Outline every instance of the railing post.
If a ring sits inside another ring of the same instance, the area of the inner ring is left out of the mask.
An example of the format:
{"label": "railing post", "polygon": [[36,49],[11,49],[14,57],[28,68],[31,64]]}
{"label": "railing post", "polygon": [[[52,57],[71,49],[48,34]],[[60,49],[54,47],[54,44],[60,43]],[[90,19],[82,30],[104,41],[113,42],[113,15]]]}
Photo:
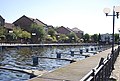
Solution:
{"label": "railing post", "polygon": [[103,56],[100,60],[99,64],[97,68],[99,68],[103,63],[104,65],[104,60]]}
{"label": "railing post", "polygon": [[96,69],[92,69],[92,71],[93,81],[96,81],[95,70]]}

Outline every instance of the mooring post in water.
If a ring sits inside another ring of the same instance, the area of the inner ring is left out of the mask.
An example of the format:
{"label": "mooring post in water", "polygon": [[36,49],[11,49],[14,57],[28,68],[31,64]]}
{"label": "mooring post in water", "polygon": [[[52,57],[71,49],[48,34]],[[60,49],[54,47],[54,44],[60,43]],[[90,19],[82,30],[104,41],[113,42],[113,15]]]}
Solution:
{"label": "mooring post in water", "polygon": [[60,52],[56,52],[57,56],[57,58],[61,58],[61,53]]}
{"label": "mooring post in water", "polygon": [[33,52],[33,46],[30,46],[30,48]]}
{"label": "mooring post in water", "polygon": [[97,50],[96,46],[94,49]]}
{"label": "mooring post in water", "polygon": [[17,50],[21,49],[20,48],[20,46],[17,46]]}
{"label": "mooring post in water", "polygon": [[36,56],[34,56],[32,57],[33,61],[33,66],[39,65],[38,64],[38,57]]}
{"label": "mooring post in water", "polygon": [[80,50],[80,54],[83,54],[83,50],[81,48]]}
{"label": "mooring post in water", "polygon": [[93,48],[91,48],[91,51],[93,51]]}
{"label": "mooring post in water", "polygon": [[89,52],[89,50],[90,49],[86,48],[86,52]]}
{"label": "mooring post in water", "polygon": [[71,56],[74,56],[74,51],[73,50],[69,51],[71,52]]}
{"label": "mooring post in water", "polygon": [[3,51],[3,47],[1,45],[0,47],[0,51],[2,52]]}

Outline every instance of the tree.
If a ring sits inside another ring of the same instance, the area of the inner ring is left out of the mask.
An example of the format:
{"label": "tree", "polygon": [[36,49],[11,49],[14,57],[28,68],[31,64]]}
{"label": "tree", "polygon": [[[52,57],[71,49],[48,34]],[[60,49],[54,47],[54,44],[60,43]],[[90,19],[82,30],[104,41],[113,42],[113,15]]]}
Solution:
{"label": "tree", "polygon": [[53,28],[49,28],[51,29],[48,29],[48,35],[52,36],[51,37],[55,36],[55,30]]}
{"label": "tree", "polygon": [[1,40],[6,38],[7,30],[2,26],[0,26],[0,36]]}
{"label": "tree", "polygon": [[21,43],[24,42],[24,43],[28,41],[27,40],[31,38],[31,34],[29,32],[25,31],[24,31],[20,28],[16,28],[16,26],[13,30],[14,34],[15,34],[17,39],[19,40],[19,38]]}
{"label": "tree", "polygon": [[32,32],[36,33],[36,36],[35,36],[37,39],[36,38],[37,42],[42,42],[45,38],[46,33],[45,32],[44,27],[42,25],[32,24],[31,27],[31,33],[34,33]]}
{"label": "tree", "polygon": [[12,32],[11,33],[7,33],[6,37],[7,41],[10,41],[8,42],[16,40],[17,38],[16,34]]}
{"label": "tree", "polygon": [[22,29],[20,28],[16,28],[16,26],[13,30],[14,33],[16,34],[17,38],[22,38],[23,34],[22,36]]}
{"label": "tree", "polygon": [[31,38],[31,34],[30,33],[26,31],[22,31],[22,38],[29,39],[27,38]]}
{"label": "tree", "polygon": [[60,36],[58,38],[58,42],[65,42],[63,43],[68,42],[69,37],[64,34],[60,34]]}
{"label": "tree", "polygon": [[76,34],[73,32],[72,32],[68,35],[70,42],[77,42],[78,38]]}
{"label": "tree", "polygon": [[95,34],[91,36],[91,38],[95,44],[96,43],[98,42],[98,34]]}
{"label": "tree", "polygon": [[86,33],[83,37],[85,43],[88,42],[89,42],[90,36],[90,35]]}
{"label": "tree", "polygon": [[118,43],[119,39],[119,34],[115,33],[117,34],[114,34],[115,38],[115,42]]}

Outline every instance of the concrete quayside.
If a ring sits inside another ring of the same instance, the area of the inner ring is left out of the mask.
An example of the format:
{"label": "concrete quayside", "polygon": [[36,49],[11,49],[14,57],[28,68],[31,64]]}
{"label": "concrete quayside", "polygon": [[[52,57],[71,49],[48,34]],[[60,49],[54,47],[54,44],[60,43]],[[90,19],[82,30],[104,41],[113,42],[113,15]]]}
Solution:
{"label": "concrete quayside", "polygon": [[101,52],[95,55],[85,59],[75,62],[63,67],[50,72],[46,73],[42,75],[29,80],[30,81],[78,81],[80,80],[88,73],[94,68],[98,65],[101,58],[107,58],[107,56],[111,53],[111,49],[107,49],[107,50]]}

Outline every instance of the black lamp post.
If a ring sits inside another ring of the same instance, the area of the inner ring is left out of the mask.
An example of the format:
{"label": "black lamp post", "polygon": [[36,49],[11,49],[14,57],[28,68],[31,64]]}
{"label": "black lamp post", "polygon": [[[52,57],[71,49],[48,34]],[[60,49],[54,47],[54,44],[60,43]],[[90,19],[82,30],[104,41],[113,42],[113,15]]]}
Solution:
{"label": "black lamp post", "polygon": [[112,53],[114,56],[114,33],[115,21],[115,17],[116,15],[117,19],[119,18],[120,6],[116,6],[116,8],[114,5],[113,10],[113,15],[111,15],[107,14],[111,11],[110,10],[109,8],[105,8],[104,11],[104,12],[106,15],[107,16],[112,16],[113,18],[113,27],[112,40]]}
{"label": "black lamp post", "polygon": [[104,11],[104,12],[106,15],[107,16],[112,16],[113,18],[113,27],[112,40],[112,55],[111,53],[112,57],[112,71],[114,68],[115,57],[113,56],[115,56],[114,53],[114,33],[115,21],[115,17],[116,15],[117,19],[119,18],[120,6],[116,6],[116,8],[114,5],[113,10],[113,15],[109,15],[107,14],[111,11],[110,10],[109,8],[105,8]]}
{"label": "black lamp post", "polygon": [[119,35],[118,46],[119,48],[120,42],[120,28],[118,29]]}

